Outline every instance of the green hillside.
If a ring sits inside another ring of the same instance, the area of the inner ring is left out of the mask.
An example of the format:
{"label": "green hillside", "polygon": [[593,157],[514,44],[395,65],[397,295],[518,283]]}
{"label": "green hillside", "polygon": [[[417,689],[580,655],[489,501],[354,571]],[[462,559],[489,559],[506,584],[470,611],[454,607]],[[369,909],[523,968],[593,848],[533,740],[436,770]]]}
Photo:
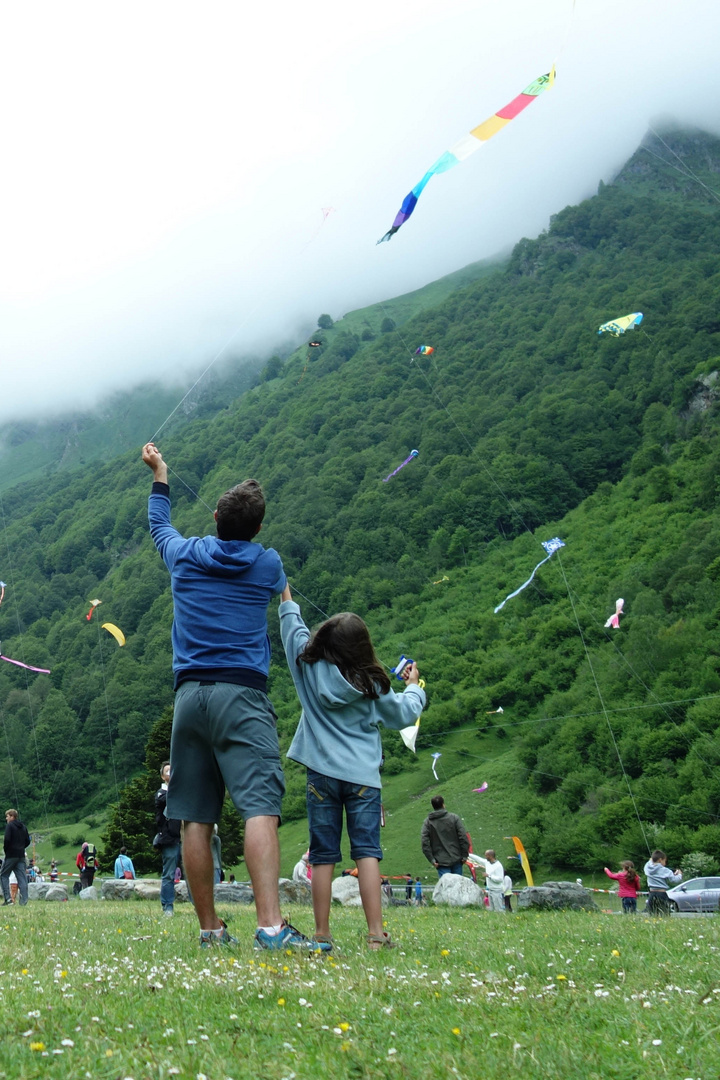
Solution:
{"label": "green hillside", "polygon": [[[401,335],[385,331],[366,341],[351,316],[332,327],[309,359],[305,349],[265,369],[257,383],[218,413],[186,422],[160,442],[171,472],[174,521],[185,534],[210,529],[209,510],[220,492],[245,475],[257,476],[269,497],[262,541],[278,548],[309,622],[325,612],[353,609],[367,619],[379,653],[389,665],[404,651],[419,662],[430,696],[414,760],[393,735],[385,738],[388,807],[393,823],[389,861],[399,873],[426,812],[430,750],[443,752],[449,803],[476,814],[462,745],[494,787],[482,809],[491,838],[519,830],[536,863],[582,870],[627,854],[640,861],[648,842],[664,844],[673,856],[702,849],[719,861],[720,647],[717,382],[720,342],[717,204],[700,185],[641,151],[598,196],[558,213],[543,236],[518,243],[506,265],[479,277],[403,323]],[[9,587],[0,611],[2,653],[53,672],[32,678],[5,663],[0,674],[0,785],[33,821],[100,811],[140,765],[150,725],[170,700],[170,604],[168,577],[147,537],[146,500],[151,477],[135,452],[4,491],[1,574]],[[275,653],[270,683],[285,746],[295,726],[297,707],[271,611],[270,631]],[[720,143],[706,135],[680,133],[666,138],[705,183],[720,166]],[[300,842],[304,806],[302,770],[290,765],[285,809],[288,859]],[[492,609],[527,577],[544,553],[539,542],[557,534],[568,544],[527,589],[495,616]],[[641,329],[617,339],[595,333],[600,322],[637,309],[646,314]],[[84,615],[97,595],[102,617],[122,627],[128,639],[124,650]],[[620,632],[602,628],[619,595],[627,602]],[[420,455],[387,484],[382,481],[413,449]],[[412,356],[420,341],[436,346],[429,360]]]}

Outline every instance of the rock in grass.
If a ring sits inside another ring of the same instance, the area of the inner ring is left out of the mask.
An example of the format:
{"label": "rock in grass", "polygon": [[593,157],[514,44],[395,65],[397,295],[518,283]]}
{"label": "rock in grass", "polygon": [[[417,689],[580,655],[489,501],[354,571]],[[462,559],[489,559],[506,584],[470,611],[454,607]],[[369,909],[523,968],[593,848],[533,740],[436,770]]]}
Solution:
{"label": "rock in grass", "polygon": [[518,910],[576,910],[599,911],[590,891],[574,882],[554,882],[550,881],[541,886],[526,887],[519,893],[518,902]]}
{"label": "rock in grass", "polygon": [[433,903],[438,904],[445,904],[458,907],[481,907],[483,903],[483,892],[473,881],[460,875],[450,874],[444,874],[439,880],[433,891]]}
{"label": "rock in grass", "polygon": [[139,880],[134,882],[134,894],[136,899],[159,901],[160,897],[161,888],[159,883],[154,881],[147,882]]}
{"label": "rock in grass", "polygon": [[28,882],[28,900],[44,900],[50,888],[50,883]]}
{"label": "rock in grass", "polygon": [[297,903],[308,904],[312,903],[311,887],[307,882],[296,882],[289,879],[285,879],[281,878],[279,882],[279,892],[281,905],[288,903]]}
{"label": "rock in grass", "polygon": [[98,901],[100,897],[97,888],[93,885],[83,889],[82,889],[78,895],[80,900]]}
{"label": "rock in grass", "polygon": [[103,900],[125,900],[133,898],[136,884],[135,880],[117,879],[110,879],[102,882],[101,892]]}
{"label": "rock in grass", "polygon": [[238,882],[232,883],[227,882],[214,885],[214,898],[217,903],[227,903],[252,904],[254,901],[254,894],[250,883]]}
{"label": "rock in grass", "polygon": [[47,901],[67,901],[68,899],[67,887],[63,884],[52,883],[49,887],[44,899]]}

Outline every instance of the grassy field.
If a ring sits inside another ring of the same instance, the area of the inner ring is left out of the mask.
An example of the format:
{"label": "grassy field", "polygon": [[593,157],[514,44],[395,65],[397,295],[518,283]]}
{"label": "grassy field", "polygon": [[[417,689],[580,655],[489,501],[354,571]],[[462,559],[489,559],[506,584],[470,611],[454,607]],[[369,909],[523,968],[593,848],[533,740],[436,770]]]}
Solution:
{"label": "grassy field", "polygon": [[[327,1076],[355,1078],[491,1078],[522,1074],[590,1080],[641,1080],[660,1077],[708,1080],[718,1076],[717,1038],[720,1027],[720,924],[716,918],[662,921],[590,914],[504,916],[441,908],[391,909],[388,927],[400,948],[371,954],[364,948],[362,913],[351,909],[332,911],[337,951],[328,957],[259,954],[250,948],[255,913],[244,908],[224,912],[241,944],[234,950],[199,950],[193,911],[179,907],[173,920],[160,919],[157,905],[144,902],[106,902],[94,905],[75,901],[65,904],[32,903],[24,909],[6,909],[0,927],[3,1048],[0,1077],[159,1080],[174,1076],[203,1080],[314,1080]],[[310,910],[300,907],[291,913],[301,929],[311,929]]]}

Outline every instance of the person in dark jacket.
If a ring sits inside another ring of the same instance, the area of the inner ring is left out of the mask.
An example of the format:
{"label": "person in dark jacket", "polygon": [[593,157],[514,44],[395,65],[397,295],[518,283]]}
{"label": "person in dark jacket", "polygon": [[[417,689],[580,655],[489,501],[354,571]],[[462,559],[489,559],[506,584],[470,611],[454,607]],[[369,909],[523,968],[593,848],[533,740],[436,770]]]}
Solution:
{"label": "person in dark jacket", "polygon": [[156,829],[155,846],[159,847],[162,857],[162,874],[160,899],[163,912],[168,918],[174,914],[175,885],[175,872],[180,862],[181,840],[181,820],[167,817],[166,809],[168,785],[170,777],[170,762],[166,761],[162,764],[160,772],[162,783],[155,796],[155,823]]}
{"label": "person in dark jacket", "polygon": [[460,817],[445,810],[444,797],[437,795],[430,800],[433,810],[422,825],[421,840],[423,855],[437,868],[439,878],[448,873],[462,875],[463,865],[469,853],[469,842],[465,827]]}
{"label": "person in dark jacket", "polygon": [[21,906],[26,905],[28,900],[28,886],[26,870],[25,851],[31,842],[27,828],[19,819],[18,810],[10,809],[5,812],[6,824],[4,839],[4,857],[0,879],[4,900],[4,906],[12,903],[10,891],[10,875],[14,872],[17,879]]}

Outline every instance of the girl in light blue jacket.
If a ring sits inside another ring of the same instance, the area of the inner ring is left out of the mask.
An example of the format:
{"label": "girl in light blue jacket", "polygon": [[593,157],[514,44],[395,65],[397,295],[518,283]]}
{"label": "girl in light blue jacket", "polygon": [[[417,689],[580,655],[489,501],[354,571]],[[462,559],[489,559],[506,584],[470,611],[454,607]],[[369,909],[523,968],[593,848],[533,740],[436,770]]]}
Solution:
{"label": "girl in light blue jacket", "polygon": [[420,687],[417,667],[413,662],[402,672],[407,686],[402,694],[393,692],[389,676],[376,657],[366,624],[356,615],[347,612],[330,618],[311,635],[286,585],[279,610],[281,635],[292,678],[302,707],[301,718],[287,756],[307,767],[307,805],[310,834],[310,864],[312,868],[312,895],[316,928],[315,941],[332,943],[329,922],[334,867],[342,858],[340,847],[344,810],[353,859],[357,864],[359,888],[368,927],[367,944],[373,950],[395,945],[382,927],[380,861],[381,785],[379,771],[382,753],[379,725],[399,730],[413,725],[425,706],[425,691]]}

